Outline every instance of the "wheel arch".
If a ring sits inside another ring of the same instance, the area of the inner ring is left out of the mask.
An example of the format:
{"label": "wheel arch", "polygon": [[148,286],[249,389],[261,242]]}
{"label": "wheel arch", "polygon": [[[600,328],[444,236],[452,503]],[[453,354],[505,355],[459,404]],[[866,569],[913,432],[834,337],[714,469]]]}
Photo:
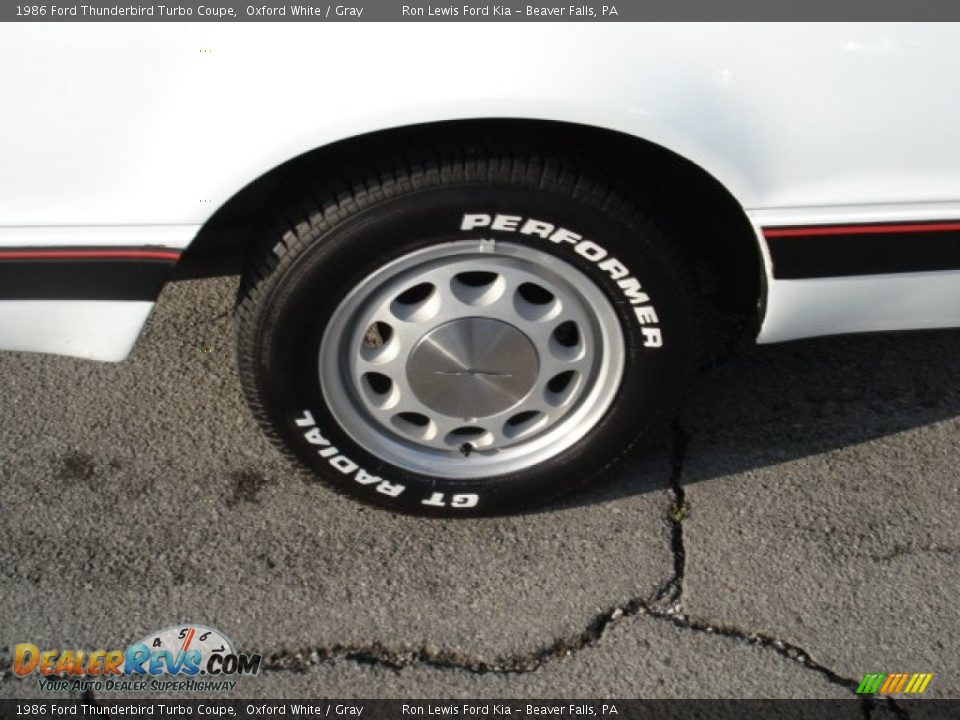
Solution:
{"label": "wheel arch", "polygon": [[587,125],[547,120],[493,118],[417,124],[360,134],[312,149],[270,169],[238,190],[206,220],[178,264],[175,279],[238,273],[250,245],[261,240],[265,218],[283,218],[290,198],[304,183],[346,186],[357,166],[388,169],[391,159],[409,160],[412,153],[421,152],[450,140],[482,149],[505,149],[560,155],[585,164],[625,194],[652,205],[672,231],[710,300],[741,329],[756,330],[764,297],[764,268],[759,240],[740,203],[728,187],[700,165],[663,146],[623,132]]}

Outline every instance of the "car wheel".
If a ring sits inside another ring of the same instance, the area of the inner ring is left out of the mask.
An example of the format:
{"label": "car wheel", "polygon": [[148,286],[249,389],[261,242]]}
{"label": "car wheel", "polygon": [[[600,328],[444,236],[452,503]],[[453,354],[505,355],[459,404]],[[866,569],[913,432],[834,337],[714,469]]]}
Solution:
{"label": "car wheel", "polygon": [[270,437],[333,487],[370,503],[412,513],[457,516],[526,510],[597,476],[645,439],[674,409],[693,365],[693,321],[697,297],[669,238],[652,215],[596,181],[554,159],[492,156],[484,158],[434,160],[431,164],[368,174],[348,192],[320,199],[287,230],[267,238],[249,263],[238,307],[239,367],[249,403]]}

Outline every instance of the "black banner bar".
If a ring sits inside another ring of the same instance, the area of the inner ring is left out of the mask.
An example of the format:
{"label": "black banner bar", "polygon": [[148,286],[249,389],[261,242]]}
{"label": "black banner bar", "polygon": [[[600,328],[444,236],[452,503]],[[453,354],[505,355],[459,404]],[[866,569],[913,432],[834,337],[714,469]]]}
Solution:
{"label": "black banner bar", "polygon": [[255,21],[280,22],[427,22],[531,22],[722,21],[752,20],[777,21],[935,21],[960,19],[960,4],[949,0],[744,0],[615,0],[568,2],[553,0],[504,0],[500,2],[481,0],[437,0],[433,2],[418,0],[358,0],[348,3],[307,0],[289,3],[260,0],[209,0],[172,0],[167,4],[129,0],[29,1],[23,2],[7,1],[0,4],[0,21],[61,22],[232,22]]}
{"label": "black banner bar", "polygon": [[836,700],[521,700],[259,700],[132,700],[99,698],[86,700],[0,700],[0,719],[43,720],[50,718],[202,718],[210,720],[225,718],[275,718],[313,720],[394,720],[455,718],[459,720],[542,720],[546,718],[560,718],[564,720],[691,720],[695,718],[707,720],[860,720],[865,717],[886,718],[908,717],[914,720],[960,718],[960,700],[889,699],[866,696],[862,699]]}

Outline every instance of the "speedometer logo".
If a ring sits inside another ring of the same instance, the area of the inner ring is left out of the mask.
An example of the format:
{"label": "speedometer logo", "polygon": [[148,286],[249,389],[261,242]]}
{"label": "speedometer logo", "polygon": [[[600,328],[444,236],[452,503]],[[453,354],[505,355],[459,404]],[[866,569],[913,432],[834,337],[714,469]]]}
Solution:
{"label": "speedometer logo", "polygon": [[187,625],[170,627],[149,635],[138,643],[129,647],[126,654],[126,674],[181,674],[188,675],[205,674],[214,675],[255,674],[259,671],[260,655],[239,655],[230,640],[218,630],[200,625]]}

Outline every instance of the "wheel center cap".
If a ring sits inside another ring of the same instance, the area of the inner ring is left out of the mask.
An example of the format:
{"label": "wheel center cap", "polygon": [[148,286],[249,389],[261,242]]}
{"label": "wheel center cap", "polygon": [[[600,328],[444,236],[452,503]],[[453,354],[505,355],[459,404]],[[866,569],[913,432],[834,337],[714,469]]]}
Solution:
{"label": "wheel center cap", "polygon": [[525,335],[510,324],[489,318],[469,317],[448,322],[435,328],[420,339],[409,358],[406,370],[411,388],[421,402],[433,409],[448,416],[467,419],[485,417],[499,413],[519,403],[532,389],[539,371],[539,359],[534,345]]}

